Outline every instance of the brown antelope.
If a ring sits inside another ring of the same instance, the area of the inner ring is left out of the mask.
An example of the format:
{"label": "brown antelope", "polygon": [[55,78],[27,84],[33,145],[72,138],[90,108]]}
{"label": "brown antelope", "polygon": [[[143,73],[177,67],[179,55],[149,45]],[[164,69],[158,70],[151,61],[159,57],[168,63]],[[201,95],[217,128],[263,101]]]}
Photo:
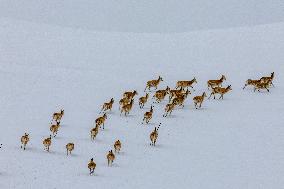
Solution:
{"label": "brown antelope", "polygon": [[169,97],[169,102],[176,96],[180,94],[182,94],[183,90],[183,88],[178,89],[180,90],[172,90],[168,89]]}
{"label": "brown antelope", "polygon": [[68,157],[68,152],[71,156],[71,153],[74,149],[74,143],[69,143],[66,145],[67,155]]}
{"label": "brown antelope", "polygon": [[167,92],[159,91],[158,93],[158,91],[154,94],[153,99],[154,97],[156,101],[153,103],[160,103],[163,99],[164,101],[165,96],[166,98]]}
{"label": "brown antelope", "polygon": [[124,106],[130,103],[131,99],[126,98],[122,98],[119,102],[119,105],[120,103],[119,110],[122,109],[120,108],[121,105],[122,108]]}
{"label": "brown antelope", "polygon": [[140,108],[143,108],[145,104],[146,104],[149,97],[149,95],[147,92],[145,96],[139,98],[139,104]]}
{"label": "brown antelope", "polygon": [[268,83],[268,84],[273,86],[274,88],[274,84],[272,82],[274,78],[274,72],[272,72],[270,77],[263,77],[259,80],[263,83]]}
{"label": "brown antelope", "polygon": [[124,111],[125,113],[125,117],[128,113],[129,115],[130,110],[131,111],[134,101],[133,99],[132,99],[129,104],[122,106],[120,116]]}
{"label": "brown antelope", "polygon": [[62,118],[64,114],[64,110],[62,108],[60,112],[58,112],[54,113],[52,118],[51,123],[54,119],[56,122],[61,121]]}
{"label": "brown antelope", "polygon": [[21,144],[22,142],[21,149],[22,147],[25,151],[26,147],[26,146],[29,141],[29,134],[25,133],[21,138]]}
{"label": "brown antelope", "polygon": [[171,115],[172,112],[176,105],[175,102],[174,102],[167,104],[165,108],[165,114],[164,112],[163,117],[168,117],[166,116]]}
{"label": "brown antelope", "polygon": [[92,142],[94,140],[95,140],[96,137],[99,131],[99,126],[94,127],[96,128],[92,128],[90,132]]}
{"label": "brown antelope", "polygon": [[51,145],[51,134],[50,137],[47,138],[43,140],[44,149],[49,152],[49,149]]}
{"label": "brown antelope", "polygon": [[247,87],[249,85],[255,86],[257,83],[260,83],[260,80],[256,80],[248,79],[245,84],[243,88],[244,90],[246,86]]}
{"label": "brown antelope", "polygon": [[111,111],[114,101],[114,100],[115,99],[111,98],[110,102],[108,102],[104,103],[102,108],[100,112],[101,114],[102,110],[104,112],[108,110]]}
{"label": "brown antelope", "polygon": [[144,93],[148,87],[148,91],[149,90],[153,87],[155,87],[156,90],[158,86],[161,81],[163,81],[162,77],[159,76],[157,80],[153,80],[147,81],[146,86],[144,90]]}
{"label": "brown antelope", "polygon": [[91,175],[93,174],[96,167],[96,163],[92,160],[94,159],[92,157],[90,161],[88,164],[88,168],[90,172],[90,176]]}
{"label": "brown antelope", "polygon": [[112,164],[115,158],[115,156],[112,150],[108,152],[107,157],[108,162],[108,166],[112,166]]}
{"label": "brown antelope", "polygon": [[173,103],[179,106],[185,107],[184,106],[184,102],[188,95],[189,94],[191,94],[189,90],[187,88],[187,91],[185,93],[179,94],[173,99]]}
{"label": "brown antelope", "polygon": [[135,90],[132,92],[125,92],[123,95],[124,98],[133,99],[135,95],[138,95],[137,91]]}
{"label": "brown antelope", "polygon": [[188,95],[192,93],[187,89],[186,91],[182,91],[181,93],[176,93],[174,97],[177,98],[183,98],[183,97],[187,98]]}
{"label": "brown antelope", "polygon": [[208,90],[210,86],[212,88],[215,87],[221,87],[224,80],[226,80],[226,78],[223,74],[219,80],[208,80],[207,82],[208,86]]}
{"label": "brown antelope", "polygon": [[101,125],[103,125],[103,130],[104,128],[104,123],[107,118],[106,112],[105,114],[104,112],[103,116],[100,117],[95,120],[96,126],[99,126],[101,129]]}
{"label": "brown antelope", "polygon": [[223,95],[229,91],[232,90],[231,85],[229,85],[229,86],[225,88],[219,87],[212,88],[212,91],[208,99],[210,99],[210,98],[213,94],[215,100],[215,94],[220,94],[219,100],[220,99],[222,98],[223,100]]}
{"label": "brown antelope", "polygon": [[120,140],[117,140],[117,142],[116,140],[114,144],[115,154],[116,152],[119,153],[121,148],[121,144]]}
{"label": "brown antelope", "polygon": [[200,96],[195,96],[193,99],[195,106],[196,110],[199,103],[199,107],[200,109],[205,97],[207,97],[206,93],[204,91],[203,94]]}
{"label": "brown antelope", "polygon": [[52,133],[53,137],[56,137],[58,131],[60,126],[60,122],[57,121],[56,125],[52,125],[50,126],[50,130]]}
{"label": "brown antelope", "polygon": [[181,88],[187,88],[187,90],[189,86],[190,87],[193,89],[193,83],[197,83],[195,76],[192,80],[188,81],[177,81],[176,85],[176,89]]}
{"label": "brown antelope", "polygon": [[260,89],[266,89],[269,93],[269,89],[268,89],[270,85],[270,83],[265,83],[259,82],[261,83],[256,83],[258,84],[254,85],[254,93],[257,89],[260,93]]}
{"label": "brown antelope", "polygon": [[147,125],[152,118],[153,112],[153,108],[152,104],[149,112],[145,112],[144,117],[142,123],[142,125],[144,121],[145,121]]}
{"label": "brown antelope", "polygon": [[151,132],[150,137],[151,142],[150,145],[155,146],[156,140],[157,142],[158,134],[159,127],[157,128],[155,127],[154,131]]}
{"label": "brown antelope", "polygon": [[166,96],[168,92],[170,89],[167,85],[166,89],[162,89],[161,91],[161,89],[156,91],[156,93],[162,93]]}

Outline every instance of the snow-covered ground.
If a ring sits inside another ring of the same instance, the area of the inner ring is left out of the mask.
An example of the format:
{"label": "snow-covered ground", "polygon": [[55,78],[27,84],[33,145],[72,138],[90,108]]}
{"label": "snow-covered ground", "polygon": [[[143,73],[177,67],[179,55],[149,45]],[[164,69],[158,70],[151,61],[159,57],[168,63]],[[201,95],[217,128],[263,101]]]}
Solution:
{"label": "snow-covered ground", "polygon": [[[284,185],[284,154],[283,150],[284,142],[284,92],[284,22],[248,27],[165,34],[101,32],[31,22],[1,17],[0,22],[0,76],[1,96],[0,107],[1,133],[0,142],[4,144],[0,150],[0,188],[149,188],[153,188],[236,189],[281,189]],[[149,125],[141,125],[144,112],[150,108],[150,101],[142,111],[138,108],[137,96],[134,107],[128,117],[119,116],[118,101],[124,91],[137,89],[139,96],[144,95],[145,81],[157,78],[160,74],[164,79],[159,88],[174,87],[177,80],[189,80],[195,76],[198,82],[182,109],[177,108],[169,118],[162,118],[165,101],[154,107],[154,116]],[[225,86],[231,83],[233,90],[226,94],[224,100],[206,100],[202,109],[195,111],[192,100],[193,96],[198,95],[207,90],[206,81],[210,79],[219,78],[222,73],[226,76]],[[106,122],[105,129],[99,133],[95,142],[91,142],[89,132],[98,116],[101,105],[114,96],[115,105]],[[245,80],[249,78],[258,78],[264,75],[268,75],[275,70],[275,88],[271,88],[271,92],[255,92],[250,88],[242,90]],[[52,140],[50,154],[43,150],[42,140],[50,134],[49,127],[52,113],[62,108],[66,109],[57,138]],[[116,139],[122,140],[122,151],[116,158],[113,167],[107,167],[106,154],[112,147]],[[156,147],[150,146],[149,133],[162,122]],[[20,137],[26,132],[30,133],[31,139],[26,151],[20,150]],[[94,177],[88,174],[87,164],[92,156],[97,164]],[[66,156],[65,145],[69,142],[75,142],[75,149],[72,156]]]}

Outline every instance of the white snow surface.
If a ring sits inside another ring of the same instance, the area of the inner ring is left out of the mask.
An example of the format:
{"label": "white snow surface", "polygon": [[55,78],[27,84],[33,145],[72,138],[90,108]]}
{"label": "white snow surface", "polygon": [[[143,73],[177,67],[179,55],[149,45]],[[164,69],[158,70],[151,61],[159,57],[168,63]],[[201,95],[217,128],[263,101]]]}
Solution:
{"label": "white snow surface", "polygon": [[218,28],[223,28],[245,26],[251,26],[259,24],[267,24],[279,22],[284,22],[284,0],[187,0],[141,0],[137,1],[133,0],[41,0],[0,0],[0,17],[5,17],[55,25],[74,27],[99,31],[142,32],[152,32],[165,33],[186,32],[194,30],[200,30]]}
{"label": "white snow surface", "polygon": [[[0,21],[0,78],[1,94],[0,109],[1,130],[0,143],[4,144],[0,151],[0,188],[130,188],[166,188],[223,189],[279,189],[284,187],[284,125],[284,75],[284,23],[279,23],[237,28],[166,34],[102,32],[30,22],[2,17]],[[187,100],[184,109],[177,108],[168,119],[162,117],[163,111],[166,101],[154,106],[154,116],[149,125],[141,125],[144,112],[150,108],[151,102],[148,102],[143,110],[139,109],[136,96],[133,111],[126,117],[119,115],[118,102],[123,92],[136,89],[141,97],[147,80],[158,78],[160,74],[164,80],[158,88],[174,87],[177,80],[189,80],[195,76],[198,82]],[[194,110],[192,98],[207,90],[206,80],[219,78],[222,73],[227,76],[224,86],[231,84],[233,89],[223,100],[206,100],[200,110]],[[98,116],[101,105],[113,96],[115,100],[113,111],[109,113],[105,126],[93,143],[90,139],[89,132]],[[43,150],[42,140],[50,134],[49,128],[52,113],[59,110],[64,107],[65,113],[58,135],[52,141],[50,153]],[[269,76],[275,70],[274,87],[268,92],[253,92],[252,87],[242,90],[245,80],[249,78],[255,79],[265,75]],[[116,139],[122,140],[122,151],[116,158],[112,167],[107,166],[106,155]],[[162,122],[156,147],[150,146],[149,133]],[[30,140],[26,151],[20,150],[20,137],[26,132],[30,133]],[[87,164],[92,156],[97,164],[94,177],[88,174]],[[75,150],[71,156],[66,156],[65,145],[69,142],[75,142]]]}

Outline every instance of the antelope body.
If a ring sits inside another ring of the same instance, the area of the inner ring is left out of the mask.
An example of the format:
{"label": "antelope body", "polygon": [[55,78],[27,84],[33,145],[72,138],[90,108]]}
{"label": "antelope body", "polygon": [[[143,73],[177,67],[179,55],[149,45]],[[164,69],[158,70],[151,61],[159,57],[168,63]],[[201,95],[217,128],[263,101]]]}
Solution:
{"label": "antelope body", "polygon": [[120,140],[117,140],[117,142],[116,140],[114,144],[115,154],[116,152],[119,153],[121,148],[121,144]]}
{"label": "antelope body", "polygon": [[181,88],[186,88],[191,87],[193,90],[193,83],[197,83],[195,76],[192,80],[186,81],[177,81],[176,85],[176,89]]}
{"label": "antelope body", "polygon": [[149,97],[149,95],[147,92],[145,96],[139,98],[139,104],[140,108],[143,108],[145,104],[146,104]]}
{"label": "antelope body", "polygon": [[208,88],[208,90],[210,86],[212,88],[215,87],[221,87],[224,80],[226,80],[226,78],[223,74],[219,80],[208,80],[207,82]]}
{"label": "antelope body", "polygon": [[71,153],[74,149],[74,143],[69,143],[66,145],[67,155],[68,157],[68,152],[71,156]]}
{"label": "antelope body", "polygon": [[203,94],[200,96],[195,96],[193,99],[196,110],[198,106],[199,103],[199,107],[200,109],[203,102],[205,97],[206,97],[206,93],[204,91]]}
{"label": "antelope body", "polygon": [[137,91],[135,90],[132,92],[125,92],[123,95],[124,98],[133,99],[135,95],[138,95]]}
{"label": "antelope body", "polygon": [[108,155],[107,153],[108,166],[112,166],[112,164],[115,158],[115,156],[112,150],[110,151],[109,151]]}
{"label": "antelope body", "polygon": [[43,140],[44,149],[49,152],[49,149],[51,145],[51,134],[50,137],[47,138]]}
{"label": "antelope body", "polygon": [[104,129],[104,125],[105,121],[107,118],[106,112],[105,114],[104,112],[103,116],[100,117],[95,120],[96,126],[102,127],[100,126],[103,125],[103,129]]}
{"label": "antelope body", "polygon": [[157,128],[155,127],[154,131],[151,132],[150,137],[151,142],[150,145],[155,146],[156,140],[157,142],[158,135],[158,131],[159,127]]}
{"label": "antelope body", "polygon": [[272,72],[270,77],[263,77],[259,80],[263,83],[268,83],[270,85],[274,86],[272,82],[274,78],[274,72]]}
{"label": "antelope body", "polygon": [[165,110],[165,114],[164,112],[163,117],[167,117],[169,114],[170,116],[173,110],[176,105],[174,102],[172,103],[170,103],[166,105]]}
{"label": "antelope body", "polygon": [[55,137],[56,136],[60,126],[60,122],[57,122],[56,125],[51,125],[50,127],[50,131],[51,131],[53,136]]}
{"label": "antelope body", "polygon": [[152,105],[149,112],[145,112],[144,117],[142,123],[142,125],[144,121],[145,121],[147,125],[152,118],[153,113],[153,109]]}
{"label": "antelope body", "polygon": [[223,95],[229,91],[232,90],[231,85],[229,85],[229,86],[225,88],[219,87],[212,88],[212,91],[209,97],[209,100],[212,95],[214,96],[214,100],[215,98],[215,94],[220,94],[219,100],[220,99],[222,98],[223,100]]}
{"label": "antelope body", "polygon": [[[127,98],[122,98],[119,102],[120,106],[122,107],[130,103],[131,99]],[[119,111],[121,109],[119,106]]]}
{"label": "antelope body", "polygon": [[167,92],[165,91],[158,91],[154,94],[153,98],[155,98],[156,102],[154,103],[160,103],[163,99],[164,101],[164,99],[167,94]]}
{"label": "antelope body", "polygon": [[58,112],[54,113],[53,116],[51,123],[54,119],[56,122],[61,121],[62,118],[64,114],[64,110],[62,108],[60,112]]}
{"label": "antelope body", "polygon": [[129,115],[130,110],[131,111],[134,101],[133,99],[132,99],[129,104],[122,106],[120,116],[124,111],[125,113],[125,117],[128,113]]}
{"label": "antelope body", "polygon": [[91,175],[93,174],[96,167],[96,163],[93,161],[93,157],[88,164],[88,168],[90,172],[90,176]]}
{"label": "antelope body", "polygon": [[176,96],[183,93],[183,89],[181,87],[179,90],[175,89],[176,90],[172,90],[168,89],[169,97],[169,102]]}
{"label": "antelope body", "polygon": [[243,88],[244,90],[246,86],[247,87],[249,85],[255,86],[256,84],[261,82],[261,80],[256,80],[248,79],[245,84]]}
{"label": "antelope body", "polygon": [[155,87],[156,90],[158,86],[161,81],[163,81],[162,77],[159,76],[157,80],[153,80],[147,81],[146,86],[146,88],[144,90],[145,92],[148,87],[148,91],[149,90],[153,87]]}
{"label": "antelope body", "polygon": [[95,140],[96,137],[99,131],[99,126],[95,126],[97,127],[91,129],[90,133],[91,137],[91,140]]}
{"label": "antelope body", "polygon": [[110,102],[108,102],[104,103],[100,113],[103,111],[106,112],[104,111],[110,110],[111,111],[114,101],[114,100],[115,99],[111,98]]}
{"label": "antelope body", "polygon": [[260,93],[260,89],[266,89],[269,93],[269,89],[270,83],[265,83],[259,82],[261,83],[256,83],[258,84],[254,85],[254,93],[257,89]]}
{"label": "antelope body", "polygon": [[21,149],[22,147],[25,151],[26,147],[26,146],[29,141],[29,134],[25,133],[21,138],[21,144],[22,142]]}

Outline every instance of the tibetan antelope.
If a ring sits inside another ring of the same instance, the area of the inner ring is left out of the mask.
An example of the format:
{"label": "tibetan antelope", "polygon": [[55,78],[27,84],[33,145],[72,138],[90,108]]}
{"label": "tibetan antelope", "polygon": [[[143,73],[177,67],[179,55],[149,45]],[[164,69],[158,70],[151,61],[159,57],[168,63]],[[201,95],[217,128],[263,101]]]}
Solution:
{"label": "tibetan antelope", "polygon": [[163,99],[164,101],[164,99],[166,96],[168,92],[169,88],[168,86],[165,90],[160,90],[156,91],[156,92],[153,97],[153,98],[157,101],[153,103],[160,103]]}
{"label": "tibetan antelope", "polygon": [[115,158],[115,156],[112,150],[110,150],[107,155],[106,157],[107,157],[108,162],[108,166],[112,166],[112,164]]}
{"label": "tibetan antelope", "polygon": [[134,101],[133,99],[132,99],[129,104],[124,105],[123,107],[122,105],[120,116],[124,111],[125,113],[125,117],[128,113],[129,115],[130,110],[131,111]]}
{"label": "tibetan antelope", "polygon": [[268,84],[273,86],[274,88],[274,84],[272,82],[274,78],[274,72],[272,72],[270,77],[263,77],[259,80],[263,83],[268,83]]}
{"label": "tibetan antelope", "polygon": [[177,89],[171,90],[169,87],[168,91],[169,95],[169,102],[176,96],[180,94],[182,94],[183,90],[183,88],[178,89],[177,91]]}
{"label": "tibetan antelope", "polygon": [[149,112],[145,112],[144,117],[142,123],[142,125],[144,121],[145,121],[147,125],[152,118],[153,112],[153,108],[152,104]]}
{"label": "tibetan antelope", "polygon": [[155,146],[156,140],[157,142],[158,134],[159,126],[157,129],[155,126],[154,132],[153,130],[150,134],[150,138],[151,142],[150,145]]}
{"label": "tibetan antelope", "polygon": [[62,118],[64,114],[64,110],[62,108],[60,112],[58,112],[54,113],[52,118],[51,123],[54,119],[57,123],[57,121],[61,121]]}
{"label": "tibetan antelope", "polygon": [[176,85],[176,89],[181,88],[186,88],[191,87],[193,90],[193,83],[197,83],[195,76],[192,80],[188,81],[177,81]]}
{"label": "tibetan antelope", "polygon": [[173,103],[179,106],[185,107],[184,106],[184,102],[188,95],[189,94],[191,94],[189,90],[187,88],[187,91],[185,93],[179,94],[173,99]]}
{"label": "tibetan antelope", "polygon": [[99,126],[94,127],[96,128],[92,128],[90,132],[92,142],[94,140],[95,140],[96,137],[99,131]]}
{"label": "tibetan antelope", "polygon": [[71,156],[71,153],[74,149],[74,143],[69,143],[66,145],[67,155],[68,157],[68,152]]}
{"label": "tibetan antelope", "polygon": [[120,106],[119,107],[119,111],[121,108],[122,107],[130,103],[131,99],[126,98],[122,98],[119,102]]}
{"label": "tibetan antelope", "polygon": [[161,81],[163,81],[162,77],[159,76],[157,80],[153,80],[147,81],[146,86],[144,90],[144,93],[148,87],[148,91],[149,90],[153,87],[155,87],[156,90],[158,86]]}
{"label": "tibetan antelope", "polygon": [[90,161],[88,164],[88,168],[90,172],[90,176],[91,175],[93,174],[96,167],[96,163],[92,160],[94,159],[92,157]]}
{"label": "tibetan antelope", "polygon": [[215,87],[221,87],[224,80],[226,80],[226,78],[223,74],[219,80],[208,80],[207,82],[208,88],[208,90],[210,86],[212,88]]}
{"label": "tibetan antelope", "polygon": [[116,152],[119,153],[121,148],[121,144],[120,140],[116,140],[118,141],[115,141],[114,146],[115,154]]}
{"label": "tibetan antelope", "polygon": [[203,94],[200,96],[195,96],[193,99],[196,110],[199,103],[199,107],[200,109],[205,97],[207,97],[206,93],[204,91]]}
{"label": "tibetan antelope", "polygon": [[107,111],[107,110],[111,111],[114,101],[114,100],[115,99],[111,98],[110,102],[108,102],[104,103],[100,112],[100,113],[103,112]]}
{"label": "tibetan antelope", "polygon": [[270,83],[265,83],[259,82],[261,83],[256,83],[258,84],[254,85],[254,93],[257,89],[260,93],[260,89],[266,89],[269,93],[269,89],[268,89],[270,85]]}
{"label": "tibetan antelope", "polygon": [[133,99],[135,95],[138,95],[137,91],[135,90],[132,92],[126,92],[123,94],[123,98]]}
{"label": "tibetan antelope", "polygon": [[43,140],[44,149],[49,152],[49,149],[51,145],[51,134],[50,137],[47,138]]}
{"label": "tibetan antelope", "polygon": [[167,104],[165,108],[165,114],[164,112],[163,117],[167,117],[168,115],[172,115],[171,114],[174,109],[176,105],[175,102],[173,102],[168,104]]}
{"label": "tibetan antelope", "polygon": [[103,125],[103,130],[104,128],[104,123],[107,118],[106,112],[105,114],[104,112],[103,116],[100,117],[95,120],[96,126],[99,126],[101,129],[101,125]]}
{"label": "tibetan antelope", "polygon": [[29,134],[25,133],[21,138],[21,144],[22,142],[21,149],[22,147],[25,151],[26,147],[26,146],[29,141]]}
{"label": "tibetan antelope", "polygon": [[257,83],[260,83],[260,80],[256,80],[248,79],[245,84],[243,88],[244,90],[246,86],[247,87],[249,85],[255,86]]}
{"label": "tibetan antelope", "polygon": [[229,91],[232,90],[231,85],[229,85],[229,86],[225,88],[219,87],[212,88],[212,91],[208,99],[210,99],[210,98],[213,94],[215,100],[215,94],[220,94],[219,100],[220,99],[222,98],[223,100],[223,95]]}
{"label": "tibetan antelope", "polygon": [[162,93],[166,96],[168,92],[170,89],[167,85],[166,89],[162,89],[161,91],[161,89],[156,91],[156,93]]}
{"label": "tibetan antelope", "polygon": [[56,125],[52,125],[50,126],[50,130],[52,133],[53,137],[56,137],[58,131],[60,126],[60,122],[57,121]]}
{"label": "tibetan antelope", "polygon": [[139,98],[139,107],[142,108],[143,108],[145,104],[146,104],[149,97],[149,95],[147,92],[146,95]]}

